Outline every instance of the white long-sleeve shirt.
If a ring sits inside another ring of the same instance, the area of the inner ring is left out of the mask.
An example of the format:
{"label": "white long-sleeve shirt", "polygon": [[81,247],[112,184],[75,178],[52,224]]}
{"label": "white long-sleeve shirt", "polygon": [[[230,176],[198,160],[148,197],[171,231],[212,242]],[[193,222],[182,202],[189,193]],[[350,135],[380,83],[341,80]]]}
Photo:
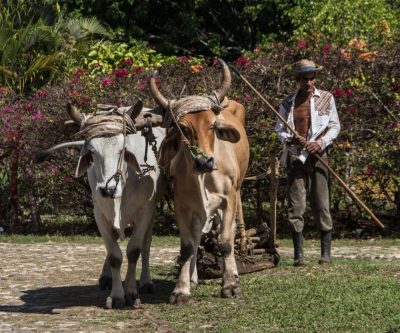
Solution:
{"label": "white long-sleeve shirt", "polygon": [[[314,92],[310,100],[311,116],[311,125],[307,137],[307,142],[315,142],[317,137],[327,129],[325,135],[316,142],[321,146],[321,151],[331,144],[338,135],[341,128],[335,103],[333,95],[331,93],[314,88]],[[296,154],[296,148],[286,144],[288,143],[294,136],[282,121],[278,118],[275,130],[280,141],[283,143],[284,147],[281,163],[285,166],[288,153],[289,152]],[[279,114],[286,120],[291,127],[295,129],[293,113],[296,97],[299,91],[295,92],[297,93],[288,96],[282,103],[279,110]],[[306,149],[303,149],[299,157],[300,160],[304,163],[308,157],[308,153]]]}

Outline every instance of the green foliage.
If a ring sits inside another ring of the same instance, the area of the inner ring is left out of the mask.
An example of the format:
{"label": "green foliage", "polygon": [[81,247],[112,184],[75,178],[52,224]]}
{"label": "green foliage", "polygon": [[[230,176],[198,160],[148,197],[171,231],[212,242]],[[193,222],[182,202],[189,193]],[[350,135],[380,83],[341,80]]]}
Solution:
{"label": "green foliage", "polygon": [[39,86],[45,82],[54,79],[56,73],[62,73],[71,69],[74,53],[79,50],[73,48],[77,42],[84,42],[95,36],[111,37],[110,33],[95,17],[74,19],[70,20],[66,18],[66,9],[61,9],[56,1],[35,0],[30,2],[13,0],[8,0],[1,3],[0,10],[1,15],[0,28],[0,87],[7,87],[14,91],[24,91],[26,85]]}
{"label": "green foliage", "polygon": [[109,73],[115,70],[126,67],[140,67],[145,68],[157,66],[161,66],[165,64],[173,63],[178,61],[178,57],[174,56],[167,57],[161,54],[157,54],[155,50],[149,47],[147,42],[142,42],[134,40],[130,42],[134,44],[130,49],[126,43],[115,43],[113,44],[100,42],[93,46],[87,56],[81,59],[81,67],[89,71],[93,74],[100,73]]}
{"label": "green foliage", "polygon": [[341,46],[346,46],[352,38],[361,39],[369,43],[375,43],[375,46],[384,44],[394,34],[398,33],[399,29],[399,9],[392,10],[388,4],[383,0],[362,0],[348,1],[344,0],[334,1],[330,0],[326,1],[319,0],[291,8],[287,14],[291,21],[294,27],[292,40],[304,39],[302,40],[318,39],[321,35],[330,43],[334,43]]}
{"label": "green foliage", "polygon": [[306,0],[292,0],[288,1],[278,0],[227,1],[191,0],[170,1],[158,0],[94,0],[90,1],[78,0],[63,0],[77,17],[84,15],[95,15],[107,22],[114,31],[115,36],[118,40],[127,42],[132,38],[151,41],[156,47],[157,51],[167,55],[189,54],[193,56],[222,56],[227,57],[239,55],[244,50],[253,50],[256,46],[271,42],[276,39],[281,40],[285,38],[281,33],[291,31],[291,25],[290,18],[281,16],[288,10],[297,5],[306,5]]}

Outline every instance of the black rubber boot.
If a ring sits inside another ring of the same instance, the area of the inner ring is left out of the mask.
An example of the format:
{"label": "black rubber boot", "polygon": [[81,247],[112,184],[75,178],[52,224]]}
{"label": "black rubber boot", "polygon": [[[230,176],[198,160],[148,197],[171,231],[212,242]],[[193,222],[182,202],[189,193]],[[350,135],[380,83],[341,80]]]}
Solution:
{"label": "black rubber boot", "polygon": [[319,264],[331,264],[331,246],[332,234],[332,230],[328,230],[330,231],[321,231],[321,259],[319,260]]}
{"label": "black rubber boot", "polygon": [[302,266],[306,265],[306,262],[304,258],[303,247],[303,241],[302,232],[293,232],[292,235],[294,247],[294,266]]}

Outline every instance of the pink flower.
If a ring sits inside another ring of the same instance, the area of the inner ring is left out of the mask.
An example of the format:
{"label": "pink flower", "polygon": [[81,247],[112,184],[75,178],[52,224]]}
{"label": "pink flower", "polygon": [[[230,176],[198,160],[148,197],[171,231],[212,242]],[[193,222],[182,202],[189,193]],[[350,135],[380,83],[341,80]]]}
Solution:
{"label": "pink flower", "polygon": [[3,93],[6,91],[4,89],[0,89],[0,92]]}
{"label": "pink flower", "polygon": [[108,79],[103,80],[102,85],[104,87],[107,85],[113,85],[116,83],[114,82],[107,78]]}
{"label": "pink flower", "polygon": [[248,61],[248,60],[241,56],[241,58],[240,56],[237,60],[239,67],[245,66],[249,66]]}
{"label": "pink flower", "polygon": [[275,40],[274,42],[271,43],[270,46],[275,46],[276,44]]}
{"label": "pink flower", "polygon": [[259,126],[259,128],[263,128],[264,127],[264,123],[261,122]]}
{"label": "pink flower", "polygon": [[134,68],[133,68],[132,72],[135,73],[137,72],[138,73],[143,69],[140,67],[136,67]]}
{"label": "pink flower", "polygon": [[291,50],[290,49],[290,53],[293,53],[295,51]]}
{"label": "pink flower", "polygon": [[123,60],[121,64],[123,65],[121,66],[131,67],[132,63],[133,63],[131,59],[125,59],[127,60]]}
{"label": "pink flower", "polygon": [[396,105],[399,106],[400,105],[400,101],[396,101]]}
{"label": "pink flower", "polygon": [[323,63],[326,64],[327,63],[324,59]]}
{"label": "pink flower", "polygon": [[324,54],[328,53],[330,50],[330,49],[334,48],[328,45],[327,44],[324,48],[323,53]]}
{"label": "pink flower", "polygon": [[282,44],[280,44],[279,47],[281,47],[281,48],[285,46]]}
{"label": "pink flower", "polygon": [[297,44],[297,46],[299,46],[302,52],[304,49],[304,48],[308,47],[310,44],[311,43],[307,40],[300,40]]}
{"label": "pink flower", "polygon": [[394,93],[395,92],[400,89],[400,85],[395,86],[391,87],[391,89]]}
{"label": "pink flower", "polygon": [[347,90],[346,93],[348,96],[352,96],[353,94],[351,90]]}
{"label": "pink flower", "polygon": [[128,74],[127,70],[123,69],[118,70],[114,71],[115,76],[119,78],[123,77],[128,75]]}
{"label": "pink flower", "polygon": [[240,100],[240,97],[237,97],[235,100],[236,102]]}
{"label": "pink flower", "polygon": [[335,89],[337,90],[334,90],[335,97],[338,98],[339,98],[345,94],[344,90],[340,89]]}
{"label": "pink flower", "polygon": [[345,208],[346,211],[349,212],[350,212],[350,205],[346,205]]}
{"label": "pink flower", "polygon": [[219,65],[219,61],[217,60],[213,60],[213,64],[214,66]]}
{"label": "pink flower", "polygon": [[355,91],[357,91],[358,88],[356,87],[352,89]]}
{"label": "pink flower", "polygon": [[358,242],[358,239],[353,240],[356,242]]}
{"label": "pink flower", "polygon": [[310,20],[312,23],[313,19],[313,18],[311,18]]}
{"label": "pink flower", "polygon": [[80,77],[80,76],[85,74],[87,73],[83,70],[79,69],[75,71],[74,74],[75,76]]}
{"label": "pink flower", "polygon": [[346,113],[354,113],[357,111],[354,109],[350,109],[352,110],[346,110]]}

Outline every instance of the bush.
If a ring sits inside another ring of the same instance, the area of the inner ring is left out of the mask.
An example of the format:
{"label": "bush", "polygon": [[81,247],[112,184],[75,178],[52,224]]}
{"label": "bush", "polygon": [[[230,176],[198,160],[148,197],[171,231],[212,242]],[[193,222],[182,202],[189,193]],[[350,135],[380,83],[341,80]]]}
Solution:
{"label": "bush", "polygon": [[[399,167],[400,143],[399,93],[400,85],[400,64],[397,44],[371,52],[359,41],[353,41],[346,50],[319,43],[318,47],[310,41],[299,41],[293,45],[272,44],[265,48],[256,49],[254,53],[240,58],[234,64],[277,110],[283,98],[297,89],[295,81],[287,75],[287,70],[302,58],[308,58],[325,67],[327,71],[319,77],[316,88],[334,92],[342,130],[330,150],[331,167],[352,186],[368,207],[388,226],[386,234],[399,233],[398,220],[400,213]],[[90,191],[85,177],[77,180],[72,176],[79,150],[58,151],[51,161],[38,166],[33,165],[31,161],[33,154],[52,145],[71,140],[63,134],[63,122],[68,119],[64,106],[70,100],[82,113],[96,112],[96,103],[124,106],[132,105],[140,98],[146,107],[156,107],[148,88],[151,69],[128,69],[127,75],[111,74],[101,74],[90,76],[82,72],[60,85],[45,88],[32,97],[14,96],[5,91],[0,107],[5,127],[5,136],[1,142],[2,154],[12,150],[19,162],[18,177],[22,185],[26,176],[31,177],[30,183],[41,201],[39,206],[42,213],[61,214],[91,214]],[[269,169],[269,153],[280,155],[282,147],[274,131],[276,119],[263,103],[238,78],[234,77],[228,97],[243,104],[247,112],[246,129],[249,138],[251,155],[248,176],[262,173]],[[211,93],[219,84],[220,68],[216,62],[194,68],[189,62],[183,61],[163,66],[159,71],[159,90],[169,98],[177,98],[186,82],[185,94]],[[356,228],[369,228],[376,231],[366,214],[351,201],[337,182],[333,181],[331,188],[331,204],[336,236],[344,236]],[[246,223],[250,225],[269,220],[268,208],[269,196],[269,177],[254,182],[245,181],[242,191]],[[278,192],[278,235],[282,236],[290,232],[286,214],[286,173],[282,168]],[[3,188],[2,212],[7,211],[9,187]],[[308,209],[306,213],[306,232],[313,233],[312,217]],[[172,229],[173,220],[164,220],[159,229],[164,233]],[[12,157],[3,158],[6,170],[10,170]],[[25,198],[20,198],[21,207],[25,205]]]}

